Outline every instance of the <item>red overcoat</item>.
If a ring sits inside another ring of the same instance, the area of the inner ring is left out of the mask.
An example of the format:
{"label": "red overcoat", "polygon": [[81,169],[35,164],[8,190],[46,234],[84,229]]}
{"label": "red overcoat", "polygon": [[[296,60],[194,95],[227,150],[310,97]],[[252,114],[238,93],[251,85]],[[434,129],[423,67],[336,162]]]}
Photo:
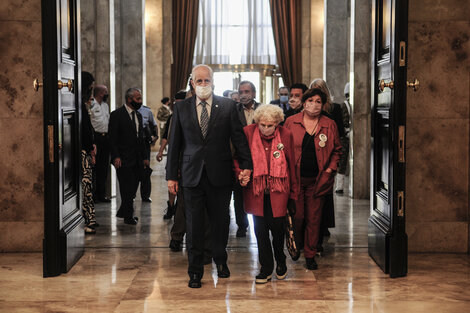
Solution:
{"label": "red overcoat", "polygon": [[[271,192],[270,195],[273,217],[281,217],[286,215],[287,207],[287,202],[289,198],[297,200],[299,185],[297,177],[295,174],[294,151],[294,143],[292,134],[289,130],[279,124],[277,128],[279,131],[281,142],[284,146],[284,152],[286,157],[290,191],[286,193],[280,192]],[[257,196],[253,193],[252,178],[251,176],[250,182],[243,189],[244,208],[246,213],[258,216],[263,216],[264,195],[263,193]],[[243,128],[246,136],[250,147],[251,148],[254,132],[260,131],[257,124],[252,124]],[[241,170],[236,159],[234,161],[235,172],[237,179]],[[251,158],[254,160],[257,158],[253,157]],[[275,151],[271,151],[272,154]]]}
{"label": "red overcoat", "polygon": [[[337,169],[339,160],[341,155],[341,145],[338,131],[335,122],[326,116],[321,115],[318,123],[319,129],[314,138],[316,150],[316,154],[319,173],[315,183],[315,196],[319,197],[331,192],[334,184],[334,176]],[[288,118],[283,126],[288,129],[293,133],[295,154],[296,175],[300,180],[300,169],[303,139],[305,135],[306,130],[303,123],[304,113],[303,111]],[[320,137],[326,138],[324,147],[321,147],[320,142]],[[324,172],[328,168],[333,169],[332,173]],[[300,192],[300,184],[298,184],[299,190],[296,192]]]}

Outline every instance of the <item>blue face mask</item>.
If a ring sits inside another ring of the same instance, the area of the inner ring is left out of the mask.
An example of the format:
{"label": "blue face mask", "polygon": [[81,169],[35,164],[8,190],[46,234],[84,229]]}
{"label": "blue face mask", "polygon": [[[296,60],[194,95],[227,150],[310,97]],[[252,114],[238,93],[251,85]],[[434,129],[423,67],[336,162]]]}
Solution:
{"label": "blue face mask", "polygon": [[288,101],[288,96],[281,95],[280,98],[280,102],[283,103],[287,103]]}

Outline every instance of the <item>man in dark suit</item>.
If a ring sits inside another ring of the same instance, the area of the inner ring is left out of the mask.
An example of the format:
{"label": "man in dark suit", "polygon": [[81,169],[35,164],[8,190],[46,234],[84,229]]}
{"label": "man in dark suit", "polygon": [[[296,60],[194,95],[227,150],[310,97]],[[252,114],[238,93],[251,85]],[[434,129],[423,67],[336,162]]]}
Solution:
{"label": "man in dark suit", "polygon": [[212,239],[212,256],[217,266],[218,278],[228,278],[230,273],[227,263],[227,256],[226,247],[228,239],[229,221],[229,208],[231,192],[234,177],[230,144],[232,142],[243,171],[242,176],[247,177],[251,174],[252,166],[250,150],[239,119],[235,102],[230,99],[213,95],[213,73],[211,68],[205,65],[198,65],[193,68],[192,75],[192,83],[197,95],[175,104],[171,125],[166,177],[168,181],[169,192],[175,194],[179,188],[178,181],[178,172],[181,171],[181,184],[184,189],[184,195],[186,214],[188,258],[188,273],[190,278],[188,286],[192,288],[200,288],[204,269],[203,265],[204,243],[204,216],[206,208],[209,217]]}
{"label": "man in dark suit", "polygon": [[[237,109],[240,121],[243,127],[251,124],[254,122],[253,118],[254,112],[261,103],[255,102],[256,94],[256,87],[251,81],[241,81],[238,88],[238,92],[240,96],[240,103],[237,103]],[[244,209],[243,194],[243,190],[237,179],[236,181],[235,179],[233,188],[234,206],[237,228],[236,237],[246,237],[246,233],[248,225],[247,215]]]}
{"label": "man in dark suit", "polygon": [[289,101],[289,88],[285,86],[278,88],[278,94],[279,98],[270,102],[270,104],[274,104],[277,105],[283,109],[284,113],[286,113],[286,112],[289,108],[288,99]]}
{"label": "man in dark suit", "polygon": [[117,217],[124,218],[124,223],[132,225],[137,224],[137,217],[133,217],[133,198],[137,190],[139,178],[145,168],[149,167],[149,161],[144,140],[144,136],[142,115],[138,111],[142,104],[142,100],[141,91],[136,88],[131,88],[126,91],[125,98],[126,103],[122,106],[111,113],[109,123],[109,133],[111,153],[111,162],[115,166],[119,183],[121,199],[121,205],[116,215]]}

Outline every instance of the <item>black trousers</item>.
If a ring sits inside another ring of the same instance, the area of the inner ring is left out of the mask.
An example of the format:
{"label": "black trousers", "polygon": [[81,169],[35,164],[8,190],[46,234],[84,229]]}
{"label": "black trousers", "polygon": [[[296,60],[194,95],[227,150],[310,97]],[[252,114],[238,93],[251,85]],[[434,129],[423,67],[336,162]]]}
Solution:
{"label": "black trousers", "polygon": [[205,234],[206,231],[205,220],[206,211],[209,219],[210,229],[212,241],[212,255],[214,262],[218,265],[223,264],[227,262],[227,255],[226,248],[228,240],[229,226],[230,221],[229,210],[232,186],[214,186],[210,182],[204,169],[198,186],[184,188],[184,195],[186,218],[186,241],[188,253],[188,275],[196,274],[202,277],[204,272],[203,261],[204,256]]}
{"label": "black trousers", "polygon": [[244,207],[243,194],[243,190],[241,186],[238,182],[238,181],[234,184],[233,188],[234,206],[234,207],[236,222],[239,229],[246,229],[248,226],[248,222],[247,215],[245,212]]}
{"label": "black trousers", "polygon": [[106,197],[106,186],[107,178],[109,170],[110,162],[110,155],[109,138],[107,134],[103,133],[95,133],[95,143],[97,147],[96,163],[94,168],[94,172],[96,188],[95,194],[98,199]]}
{"label": "black trousers", "polygon": [[143,168],[140,162],[136,162],[136,165],[131,167],[125,167],[123,166],[116,170],[119,183],[120,192],[121,198],[121,205],[117,213],[117,216],[127,218],[133,217],[134,208],[133,207],[133,199],[138,187],[138,180],[140,175]]}
{"label": "black trousers", "polygon": [[[264,196],[264,203],[263,212],[264,216],[257,216],[253,215],[254,229],[257,240],[259,261],[261,265],[261,273],[271,274],[274,268],[273,255],[273,249],[274,251],[274,257],[277,264],[282,264],[286,262],[286,257],[284,253],[285,225],[285,216],[274,218],[271,205],[270,194]],[[270,230],[272,235],[272,245],[271,247],[270,234],[269,235]]]}
{"label": "black trousers", "polygon": [[[151,193],[151,178],[152,170],[151,168],[147,168],[145,169],[144,169],[140,178],[140,189],[141,199],[147,199],[150,197]],[[149,161],[150,159],[150,144],[146,143],[147,147],[148,154],[147,156]]]}

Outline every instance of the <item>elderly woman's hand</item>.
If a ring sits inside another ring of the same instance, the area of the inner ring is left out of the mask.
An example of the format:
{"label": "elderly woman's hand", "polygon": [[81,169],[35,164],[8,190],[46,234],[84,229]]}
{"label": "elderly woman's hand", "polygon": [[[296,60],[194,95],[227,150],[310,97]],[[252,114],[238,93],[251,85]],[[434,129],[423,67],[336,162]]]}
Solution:
{"label": "elderly woman's hand", "polygon": [[241,186],[246,186],[250,180],[251,172],[251,170],[244,169],[239,175],[238,178]]}

